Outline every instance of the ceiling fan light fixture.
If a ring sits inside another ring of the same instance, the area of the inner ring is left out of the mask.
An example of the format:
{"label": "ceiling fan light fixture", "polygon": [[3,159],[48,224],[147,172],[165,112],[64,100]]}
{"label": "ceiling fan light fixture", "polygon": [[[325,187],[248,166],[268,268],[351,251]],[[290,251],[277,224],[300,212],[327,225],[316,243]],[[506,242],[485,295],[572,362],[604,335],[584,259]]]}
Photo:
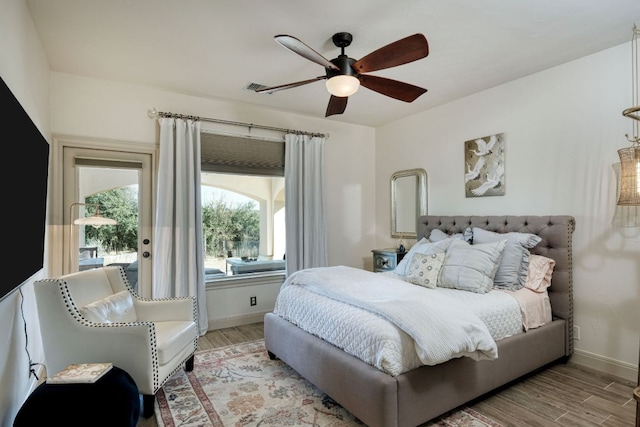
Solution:
{"label": "ceiling fan light fixture", "polygon": [[344,49],[352,43],[353,37],[349,32],[341,32],[333,34],[332,41],[335,46],[341,49],[341,53],[336,58],[329,60],[319,53],[295,37],[284,34],[275,36],[275,40],[284,47],[310,61],[323,66],[325,70],[325,75],[310,79],[276,86],[255,88],[255,92],[266,93],[302,86],[326,78],[326,87],[331,96],[328,103],[325,117],[337,114],[342,114],[345,110],[349,96],[355,94],[361,85],[368,89],[389,97],[406,102],[412,102],[428,90],[410,84],[387,78],[365,74],[370,72],[382,70],[409,63],[426,57],[429,52],[428,43],[423,34],[417,33],[386,45],[356,60],[347,56]]}
{"label": "ceiling fan light fixture", "polygon": [[360,85],[360,81],[357,77],[349,75],[338,75],[330,78],[326,81],[326,87],[330,94],[334,96],[341,97],[347,97],[352,95],[356,93]]}

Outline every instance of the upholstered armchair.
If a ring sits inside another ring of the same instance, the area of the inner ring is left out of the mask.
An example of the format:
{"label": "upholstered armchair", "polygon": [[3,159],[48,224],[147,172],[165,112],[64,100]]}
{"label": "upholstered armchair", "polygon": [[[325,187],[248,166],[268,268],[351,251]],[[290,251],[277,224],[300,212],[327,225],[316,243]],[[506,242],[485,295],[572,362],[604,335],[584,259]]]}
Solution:
{"label": "upholstered armchair", "polygon": [[195,298],[191,297],[151,300],[140,298],[128,283],[124,269],[119,266],[108,266],[70,274],[57,278],[40,280],[35,283],[35,292],[47,371],[50,376],[73,363],[111,362],[131,375],[143,397],[143,416],[148,418],[153,414],[155,395],[168,378],[184,366],[187,371],[192,370],[198,336]]}

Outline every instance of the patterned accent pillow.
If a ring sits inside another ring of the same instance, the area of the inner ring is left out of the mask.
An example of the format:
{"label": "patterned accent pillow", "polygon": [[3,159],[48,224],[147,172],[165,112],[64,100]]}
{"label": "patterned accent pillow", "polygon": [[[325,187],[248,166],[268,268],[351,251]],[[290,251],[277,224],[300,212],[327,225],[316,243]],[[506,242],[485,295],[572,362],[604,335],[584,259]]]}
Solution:
{"label": "patterned accent pillow", "polygon": [[413,258],[407,268],[407,273],[405,280],[411,283],[432,289],[436,288],[438,277],[444,260],[445,252],[437,252],[439,253],[426,254],[418,253],[414,254]]}
{"label": "patterned accent pillow", "polygon": [[431,254],[446,251],[450,243],[454,239],[447,239],[437,242],[431,242],[428,240],[423,238],[417,243],[413,245],[409,251],[403,258],[393,272],[401,276],[406,276],[407,274],[408,265],[411,264],[414,254],[418,253],[423,254]]}

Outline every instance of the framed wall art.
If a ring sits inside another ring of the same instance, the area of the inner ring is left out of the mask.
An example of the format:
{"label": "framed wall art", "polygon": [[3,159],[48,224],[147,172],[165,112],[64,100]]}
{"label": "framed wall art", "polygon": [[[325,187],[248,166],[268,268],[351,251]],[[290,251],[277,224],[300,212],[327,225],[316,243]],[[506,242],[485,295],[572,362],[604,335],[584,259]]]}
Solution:
{"label": "framed wall art", "polygon": [[504,152],[504,133],[500,133],[471,140],[465,141],[464,145],[465,169],[465,192],[467,197],[501,196],[505,195],[505,175]]}

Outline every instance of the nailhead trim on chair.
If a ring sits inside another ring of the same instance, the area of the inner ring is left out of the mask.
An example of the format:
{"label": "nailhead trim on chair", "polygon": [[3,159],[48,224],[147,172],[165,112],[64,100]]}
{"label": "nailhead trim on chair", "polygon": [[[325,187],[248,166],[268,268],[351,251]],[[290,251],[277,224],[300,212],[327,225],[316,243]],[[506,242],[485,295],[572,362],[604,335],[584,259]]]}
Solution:
{"label": "nailhead trim on chair", "polygon": [[[58,288],[69,313],[73,319],[84,326],[92,328],[119,328],[123,323],[98,323],[89,321],[83,317],[71,296],[71,292],[66,280],[52,279],[43,279],[42,282],[46,282],[58,285]],[[152,345],[152,354],[151,354],[153,374],[153,389],[155,394],[170,377],[180,370],[197,349],[197,340],[194,341],[193,350],[174,370],[161,381],[159,377],[159,365],[157,347],[157,340],[154,322],[136,322],[124,323],[127,325],[139,325],[148,327]],[[179,297],[150,299],[141,297],[131,286],[127,278],[123,267],[119,266],[107,267],[102,268],[118,268],[128,291],[137,299],[143,301],[159,301],[166,300],[187,299],[192,301],[192,308],[196,326],[198,323],[196,299],[191,297]]]}
{"label": "nailhead trim on chair", "polygon": [[[118,268],[124,283],[127,288],[131,293],[133,295],[139,300],[144,301],[152,301],[175,300],[181,299],[184,300],[193,300],[191,296],[181,297],[157,298],[151,299],[145,298],[141,296],[133,289],[128,280],[124,268],[121,266],[106,266],[105,268]],[[193,309],[194,319],[197,320],[197,307],[194,300]]]}
{"label": "nailhead trim on chair", "polygon": [[[62,297],[69,313],[74,320],[86,327],[93,328],[120,328],[123,323],[98,323],[89,321],[84,318],[77,307],[71,296],[71,292],[65,280],[48,279],[44,280],[51,283],[57,284]],[[126,325],[144,326],[148,327],[152,345],[152,355],[151,353],[153,376],[153,384],[154,392],[158,390],[161,386],[158,375],[159,367],[157,348],[157,340],[154,322],[140,322],[139,321],[126,323]]]}
{"label": "nailhead trim on chair", "polygon": [[121,277],[127,289],[133,295],[138,299],[142,299],[138,293],[133,288],[130,283],[126,274],[125,271],[124,267],[120,266],[105,266],[108,267],[114,267],[119,269]]}
{"label": "nailhead trim on chair", "polygon": [[[192,301],[192,309],[195,323],[198,325],[198,316],[196,299],[191,297],[182,297],[162,298],[150,299],[142,297],[133,289],[127,277],[125,270],[122,266],[116,266],[108,267],[103,268],[119,268],[121,276],[125,285],[134,297],[141,301],[159,301],[166,300],[187,299]],[[183,367],[186,362],[193,354],[197,349],[197,339],[194,343],[193,352],[190,354],[161,382],[157,376],[158,369],[157,368],[158,363],[157,360],[157,346],[155,340],[155,328],[152,337],[154,343],[153,347],[154,349],[154,394],[158,391],[167,380]]]}

